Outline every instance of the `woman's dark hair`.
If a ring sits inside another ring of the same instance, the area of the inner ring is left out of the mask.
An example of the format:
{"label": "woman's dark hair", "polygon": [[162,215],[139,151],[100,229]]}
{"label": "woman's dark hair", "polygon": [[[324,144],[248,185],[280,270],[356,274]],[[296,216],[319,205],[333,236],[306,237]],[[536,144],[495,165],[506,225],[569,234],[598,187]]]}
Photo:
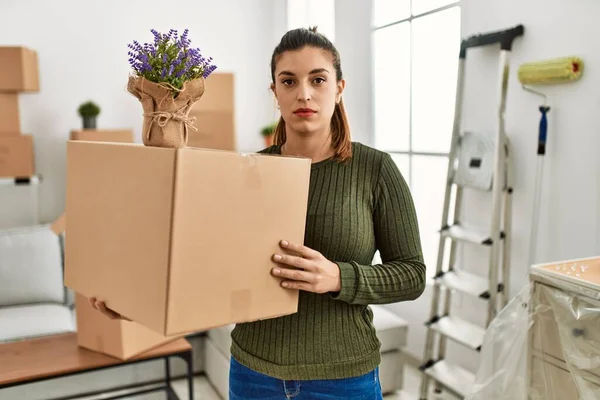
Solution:
{"label": "woman's dark hair", "polygon": [[[311,47],[321,49],[329,52],[333,59],[333,64],[336,74],[336,79],[338,82],[343,79],[340,56],[337,50],[330,40],[322,34],[317,32],[316,26],[308,29],[304,28],[300,28],[288,31],[282,38],[280,42],[274,50],[271,61],[271,75],[273,84],[275,84],[275,70],[277,61],[282,54],[288,51],[294,51],[299,50],[305,47]],[[341,161],[346,161],[352,156],[352,148],[349,124],[342,99],[336,106],[331,121],[332,147],[335,153],[335,158]],[[280,146],[284,144],[286,140],[285,122],[281,116],[276,126],[274,134],[274,143]]]}

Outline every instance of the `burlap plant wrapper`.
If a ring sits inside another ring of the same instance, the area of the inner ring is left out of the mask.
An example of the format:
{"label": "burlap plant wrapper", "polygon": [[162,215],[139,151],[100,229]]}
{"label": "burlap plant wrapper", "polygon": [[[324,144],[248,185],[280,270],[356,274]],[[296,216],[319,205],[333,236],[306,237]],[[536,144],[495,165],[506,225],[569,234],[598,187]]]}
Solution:
{"label": "burlap plant wrapper", "polygon": [[142,133],[143,144],[147,146],[158,147],[177,148],[186,147],[188,139],[188,128],[196,129],[193,125],[194,120],[188,116],[191,109],[195,102],[199,100],[205,91],[205,78],[200,78],[185,82],[175,98],[172,90],[177,90],[165,84],[155,83],[144,78],[132,75],[128,80],[127,90],[140,100],[144,113]]}

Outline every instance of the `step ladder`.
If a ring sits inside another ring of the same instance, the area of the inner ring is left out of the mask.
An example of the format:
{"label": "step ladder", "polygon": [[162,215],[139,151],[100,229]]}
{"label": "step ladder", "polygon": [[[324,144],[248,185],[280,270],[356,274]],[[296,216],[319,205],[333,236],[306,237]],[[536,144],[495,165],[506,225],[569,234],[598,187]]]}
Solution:
{"label": "step ladder", "polygon": [[[473,36],[463,40],[460,48],[454,122],[449,159],[436,268],[430,314],[426,323],[427,333],[422,366],[422,381],[420,399],[428,399],[430,381],[435,383],[435,392],[446,390],[462,399],[467,395],[474,381],[474,375],[456,365],[450,365],[445,359],[447,340],[452,340],[475,352],[481,351],[485,330],[500,309],[506,305],[508,298],[510,263],[512,196],[512,168],[509,141],[505,131],[504,116],[509,75],[509,57],[514,39],[524,34],[524,27],[520,25],[507,30]],[[500,49],[497,124],[493,135],[473,132],[461,132],[461,119],[464,88],[466,55],[469,48],[500,44]],[[485,227],[474,228],[461,223],[463,191],[466,189],[491,192],[492,202],[492,214]],[[456,291],[487,302],[487,315],[485,326],[476,325],[456,317],[451,313],[451,294]],[[457,264],[457,245],[467,243],[483,246],[488,249],[488,264],[481,266],[481,272],[477,274],[465,272]],[[450,241],[446,265],[446,244]],[[437,346],[433,345],[437,337]]]}

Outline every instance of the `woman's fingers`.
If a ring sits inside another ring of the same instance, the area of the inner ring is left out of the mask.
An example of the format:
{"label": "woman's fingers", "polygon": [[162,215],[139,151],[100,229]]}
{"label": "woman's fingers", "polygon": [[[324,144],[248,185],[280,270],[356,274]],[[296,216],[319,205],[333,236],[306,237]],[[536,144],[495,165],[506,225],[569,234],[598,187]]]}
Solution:
{"label": "woman's fingers", "polygon": [[283,254],[276,254],[273,256],[273,260],[278,263],[298,268],[305,270],[314,270],[313,262],[301,257],[291,255]]}
{"label": "woman's fingers", "polygon": [[315,275],[309,272],[299,270],[295,270],[284,268],[277,268],[277,267],[272,270],[273,275],[282,278],[295,281],[311,283],[314,283],[315,279]]}
{"label": "woman's fingers", "polygon": [[306,246],[298,244],[288,242],[288,241],[283,240],[280,242],[280,246],[285,249],[290,250],[298,254],[299,256],[310,259],[318,257],[320,253]]}

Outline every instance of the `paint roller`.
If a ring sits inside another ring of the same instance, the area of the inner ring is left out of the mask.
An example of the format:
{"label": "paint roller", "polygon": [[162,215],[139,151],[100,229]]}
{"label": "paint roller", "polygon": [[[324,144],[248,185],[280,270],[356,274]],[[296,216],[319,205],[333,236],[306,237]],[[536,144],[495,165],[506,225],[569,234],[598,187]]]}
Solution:
{"label": "paint roller", "polygon": [[580,79],[583,72],[583,61],[577,57],[562,57],[536,62],[525,63],[520,66],[517,73],[518,78],[524,89],[544,98],[544,104],[538,107],[541,114],[539,126],[537,152],[538,160],[536,173],[534,197],[532,214],[533,218],[530,239],[529,265],[532,265],[535,257],[537,241],[537,229],[539,221],[539,216],[541,189],[541,184],[543,176],[544,157],[546,148],[548,124],[548,120],[547,115],[551,108],[547,104],[545,95],[527,86],[562,84],[574,82]]}

